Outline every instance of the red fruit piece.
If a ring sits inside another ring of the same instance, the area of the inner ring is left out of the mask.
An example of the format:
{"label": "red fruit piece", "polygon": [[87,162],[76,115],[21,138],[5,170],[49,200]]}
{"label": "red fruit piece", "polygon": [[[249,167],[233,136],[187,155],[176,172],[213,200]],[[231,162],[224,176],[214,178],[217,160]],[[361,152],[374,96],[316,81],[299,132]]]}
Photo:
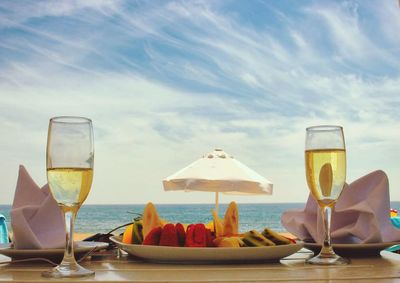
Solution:
{"label": "red fruit piece", "polygon": [[205,224],[200,223],[188,227],[186,235],[185,247],[205,247],[207,246],[206,237],[207,239],[206,233],[206,229],[204,225]]}
{"label": "red fruit piece", "polygon": [[184,246],[185,244],[186,237],[186,233],[184,227],[181,223],[177,223],[175,226],[178,238],[178,241],[180,246]]}
{"label": "red fruit piece", "polygon": [[211,232],[211,230],[210,229],[206,229],[206,243],[207,247],[215,247],[215,246],[214,242],[213,242],[215,238]]}
{"label": "red fruit piece", "polygon": [[175,224],[169,223],[165,225],[164,226],[162,230],[159,245],[162,246],[173,246],[178,247],[179,245],[177,232],[175,226],[173,225]]}
{"label": "red fruit piece", "polygon": [[187,247],[191,247],[193,246],[194,238],[193,240],[194,234],[194,230],[195,226],[191,224],[187,228],[186,234],[185,245]]}
{"label": "red fruit piece", "polygon": [[206,229],[204,224],[197,224],[195,225],[194,238],[194,242],[200,245],[201,246],[206,246]]}
{"label": "red fruit piece", "polygon": [[162,229],[161,227],[156,227],[152,229],[145,238],[142,244],[145,245],[159,245]]}

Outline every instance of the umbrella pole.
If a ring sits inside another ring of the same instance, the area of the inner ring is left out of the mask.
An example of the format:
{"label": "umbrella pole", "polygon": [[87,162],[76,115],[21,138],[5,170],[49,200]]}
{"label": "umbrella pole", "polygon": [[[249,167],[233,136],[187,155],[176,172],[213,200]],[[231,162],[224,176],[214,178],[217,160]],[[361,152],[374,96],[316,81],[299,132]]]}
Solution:
{"label": "umbrella pole", "polygon": [[219,199],[219,194],[220,193],[216,192],[215,199],[215,210],[218,216]]}

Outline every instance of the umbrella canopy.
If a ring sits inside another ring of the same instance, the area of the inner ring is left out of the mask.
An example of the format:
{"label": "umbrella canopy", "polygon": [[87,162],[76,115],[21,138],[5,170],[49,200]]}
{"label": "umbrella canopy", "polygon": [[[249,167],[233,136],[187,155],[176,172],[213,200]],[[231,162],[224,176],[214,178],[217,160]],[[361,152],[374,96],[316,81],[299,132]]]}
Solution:
{"label": "umbrella canopy", "polygon": [[[260,175],[220,149],[217,149],[206,155],[184,168],[175,173],[163,180],[164,191],[173,191],[177,190],[192,191],[220,192],[238,194],[261,194],[272,195],[273,184],[265,178]],[[218,200],[218,193],[216,196],[216,203]]]}

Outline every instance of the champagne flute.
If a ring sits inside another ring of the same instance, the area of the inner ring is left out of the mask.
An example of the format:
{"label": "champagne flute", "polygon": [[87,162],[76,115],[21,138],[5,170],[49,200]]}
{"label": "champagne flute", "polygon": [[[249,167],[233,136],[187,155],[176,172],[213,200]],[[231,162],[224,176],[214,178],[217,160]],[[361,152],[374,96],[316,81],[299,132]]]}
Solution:
{"label": "champagne flute", "polygon": [[306,128],[305,161],[306,175],[308,186],[312,195],[317,202],[323,219],[324,239],[320,253],[316,256],[306,261],[311,264],[334,265],[347,264],[349,261],[337,255],[332,248],[330,231],[331,225],[331,214],[344,186],[346,177],[346,153],[343,129],[341,126],[324,126],[317,126]]}
{"label": "champagne flute", "polygon": [[72,277],[77,277],[93,275],[93,271],[85,269],[77,263],[74,256],[73,235],[74,222],[77,212],[87,197],[91,187],[93,174],[94,153],[92,121],[87,118],[79,117],[61,116],[50,119],[48,131],[47,150],[47,177],[50,189],[65,217],[66,233],[66,243],[63,260],[60,264],[51,270],[47,271],[42,274],[45,277],[53,277],[57,278]]}

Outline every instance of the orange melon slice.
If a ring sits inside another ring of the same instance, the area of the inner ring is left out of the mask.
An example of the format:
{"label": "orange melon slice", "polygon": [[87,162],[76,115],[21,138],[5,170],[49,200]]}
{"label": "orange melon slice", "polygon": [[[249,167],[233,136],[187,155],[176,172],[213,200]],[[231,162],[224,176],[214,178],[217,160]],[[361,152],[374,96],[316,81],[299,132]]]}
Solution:
{"label": "orange melon slice", "polygon": [[143,238],[145,238],[150,231],[154,228],[159,227],[163,227],[162,222],[158,215],[157,211],[154,205],[150,202],[149,202],[144,209],[143,216],[143,231],[142,229],[143,234]]}
{"label": "orange melon slice", "polygon": [[217,214],[215,210],[212,210],[212,214],[214,219],[214,229],[215,235],[216,237],[220,237],[224,235],[224,226],[222,221]]}
{"label": "orange melon slice", "polygon": [[237,205],[235,202],[231,202],[228,207],[225,214],[223,231],[224,231],[224,236],[228,236],[237,235],[239,232],[239,228],[238,219],[239,221],[238,209]]}

